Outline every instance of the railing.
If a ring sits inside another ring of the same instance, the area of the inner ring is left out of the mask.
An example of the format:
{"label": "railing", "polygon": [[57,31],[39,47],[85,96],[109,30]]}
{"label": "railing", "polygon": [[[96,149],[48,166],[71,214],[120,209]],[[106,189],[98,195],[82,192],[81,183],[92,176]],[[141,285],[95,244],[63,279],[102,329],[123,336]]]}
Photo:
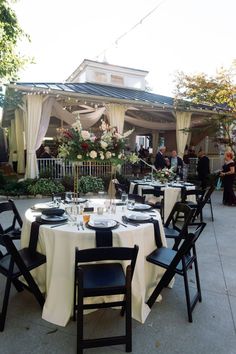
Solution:
{"label": "railing", "polygon": [[[61,179],[66,176],[73,177],[73,167],[72,162],[66,161],[60,158],[47,158],[49,159],[37,158],[38,164],[39,172],[41,176],[50,177],[57,179]],[[80,162],[78,168],[78,172],[80,176],[94,176],[98,177],[105,176],[110,176],[112,167],[111,163],[96,162],[90,161]]]}
{"label": "railing", "polygon": [[[51,177],[57,179],[61,179],[66,176],[73,177],[73,168],[72,163],[63,159],[59,158],[48,158],[50,159],[37,158],[40,175],[47,177]],[[99,177],[106,176],[111,176],[112,168],[111,163],[97,162],[89,161],[81,162],[79,166],[79,172],[78,170],[80,176],[87,175]],[[213,172],[221,168],[223,164],[223,156],[216,156],[214,157],[209,157],[210,161],[210,171]],[[130,163],[124,163],[121,168],[119,172],[124,176],[133,175],[134,171]],[[197,163],[197,159],[193,159],[193,163],[186,173],[186,174],[195,175],[197,174],[196,169]]]}

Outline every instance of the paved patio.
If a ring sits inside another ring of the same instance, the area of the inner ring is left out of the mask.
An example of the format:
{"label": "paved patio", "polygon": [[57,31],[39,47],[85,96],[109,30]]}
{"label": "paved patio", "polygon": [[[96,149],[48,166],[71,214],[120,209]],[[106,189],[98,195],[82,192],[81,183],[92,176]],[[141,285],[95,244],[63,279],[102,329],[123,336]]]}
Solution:
{"label": "paved patio", "polygon": [[[193,324],[188,323],[184,292],[183,281],[182,277],[177,277],[173,289],[164,289],[162,302],[154,305],[150,314],[145,323],[141,324],[133,320],[133,353],[138,354],[168,354],[181,353],[188,354],[193,353],[236,354],[236,235],[235,226],[236,208],[221,205],[222,191],[215,191],[212,198],[215,221],[211,222],[209,205],[204,209],[204,216],[207,226],[198,240],[197,247],[203,302],[197,304],[193,314]],[[18,293],[12,288],[8,313],[4,332],[0,334],[1,339],[0,354],[65,354],[76,353],[76,325],[72,320],[65,328],[56,326],[41,319],[41,311],[34,299],[28,292]],[[100,310],[86,316],[86,334],[109,335],[123,329],[123,321],[117,310]],[[115,346],[84,350],[87,354],[98,353],[125,353],[125,346]],[[16,204],[22,215],[28,207],[35,203],[35,200],[29,199],[22,200],[17,199]],[[1,296],[5,285],[2,280],[0,286]]]}

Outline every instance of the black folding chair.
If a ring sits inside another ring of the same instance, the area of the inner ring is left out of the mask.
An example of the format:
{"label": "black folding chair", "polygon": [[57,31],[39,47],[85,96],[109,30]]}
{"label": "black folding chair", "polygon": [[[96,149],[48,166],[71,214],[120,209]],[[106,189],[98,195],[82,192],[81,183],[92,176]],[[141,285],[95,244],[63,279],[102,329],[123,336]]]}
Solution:
{"label": "black folding chair", "polygon": [[[174,244],[173,249],[177,250],[180,242],[182,238],[184,238],[188,233],[188,227],[192,219],[194,212],[194,210],[189,206],[184,203],[178,202],[176,202],[172,209],[172,210],[164,225],[164,231],[166,238],[172,239],[174,240]],[[179,215],[182,214],[183,216],[183,221],[181,224],[179,221]]]}
{"label": "black folding chair", "polygon": [[128,199],[134,199],[136,203],[139,203],[144,204],[145,202],[145,196],[141,196],[137,194],[128,194]]}
{"label": "black folding chair", "polygon": [[[188,318],[189,322],[192,322],[192,313],[198,301],[201,302],[202,300],[200,282],[195,244],[198,238],[206,225],[205,223],[200,223],[198,228],[194,232],[187,235],[187,237],[183,240],[181,245],[178,251],[168,248],[162,247],[157,249],[147,256],[147,261],[160,267],[167,269],[166,270],[147,302],[150,309],[165,286],[166,288],[176,273],[183,276],[184,280],[186,301],[187,305]],[[189,288],[188,275],[187,273],[190,268],[192,269],[192,265],[194,265],[196,284],[196,291],[195,295],[191,301]]]}
{"label": "black folding chair", "polygon": [[142,196],[151,195],[152,195],[158,198],[161,198],[160,201],[158,201],[154,203],[147,201],[147,204],[151,205],[154,209],[158,209],[160,212],[160,214],[163,220],[164,216],[164,190],[161,190],[161,188],[155,187],[153,188],[143,188],[142,191]]}
{"label": "black folding chair", "polygon": [[[9,199],[8,201],[2,202],[0,204],[0,217],[1,221],[0,226],[0,234],[5,234],[7,233],[12,239],[17,240],[15,239],[20,239],[21,235],[21,230],[23,223],[20,215],[13,200]],[[10,225],[6,225],[4,221],[5,220],[10,217],[11,219]]]}
{"label": "black folding chair", "polygon": [[[0,273],[4,275],[7,278],[6,283],[3,301],[2,308],[0,316],[0,331],[4,330],[9,298],[10,292],[11,284],[12,282],[19,292],[25,288],[31,292],[32,292],[41,307],[43,307],[44,303],[44,298],[38,286],[30,273],[31,270],[38,267],[46,262],[46,256],[36,252],[32,255],[29,248],[24,248],[18,251],[15,246],[10,236],[6,234],[7,235],[0,235],[0,239],[2,244],[6,247],[8,253],[0,258]],[[23,283],[18,277],[23,276],[27,284]]]}
{"label": "black folding chair", "polygon": [[[126,346],[126,352],[132,352],[132,346],[131,291],[131,283],[139,247],[135,245],[134,248],[118,247],[103,247],[91,249],[80,250],[76,247],[75,260],[75,276],[74,299],[74,310],[73,317],[75,321],[77,309],[77,354],[83,354],[83,349],[87,348],[125,344]],[[126,314],[126,328],[125,335],[121,336],[107,337],[92,339],[83,339],[83,310],[88,309],[93,309],[113,307],[122,307],[121,314]],[[84,304],[84,298],[108,295],[116,295],[123,294],[124,298],[120,301],[114,301],[103,303]],[[125,273],[120,261],[131,261],[127,268]],[[78,299],[76,302],[76,283],[78,288]],[[84,264],[82,263],[89,263],[95,261],[100,263]],[[115,261],[117,262],[108,263],[105,261]]]}
{"label": "black folding chair", "polygon": [[192,219],[193,223],[199,216],[201,223],[203,220],[203,210],[206,204],[210,204],[211,216],[212,221],[214,221],[212,204],[211,200],[211,196],[215,189],[215,185],[213,184],[211,185],[205,189],[203,196],[198,202],[197,205],[193,205],[191,206],[195,211]]}
{"label": "black folding chair", "polygon": [[53,202],[55,197],[61,198],[62,201],[65,201],[65,197],[66,193],[64,192],[60,192],[62,193],[53,193],[52,196],[52,200]]}

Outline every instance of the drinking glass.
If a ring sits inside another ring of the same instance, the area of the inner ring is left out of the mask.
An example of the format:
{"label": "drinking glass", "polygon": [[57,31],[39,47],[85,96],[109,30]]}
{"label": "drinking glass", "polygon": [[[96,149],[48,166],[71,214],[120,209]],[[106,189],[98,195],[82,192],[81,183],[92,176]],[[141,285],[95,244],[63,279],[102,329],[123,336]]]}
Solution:
{"label": "drinking glass", "polygon": [[83,214],[83,222],[86,223],[90,221],[90,215],[88,214]]}
{"label": "drinking glass", "polygon": [[129,209],[133,210],[135,205],[135,200],[133,199],[128,199],[128,209]]}
{"label": "drinking glass", "polygon": [[128,199],[128,195],[126,193],[122,193],[121,195],[121,199],[122,203],[125,203],[126,204]]}
{"label": "drinking glass", "polygon": [[53,200],[54,204],[54,206],[59,207],[60,207],[61,201],[61,197],[58,196],[54,196]]}

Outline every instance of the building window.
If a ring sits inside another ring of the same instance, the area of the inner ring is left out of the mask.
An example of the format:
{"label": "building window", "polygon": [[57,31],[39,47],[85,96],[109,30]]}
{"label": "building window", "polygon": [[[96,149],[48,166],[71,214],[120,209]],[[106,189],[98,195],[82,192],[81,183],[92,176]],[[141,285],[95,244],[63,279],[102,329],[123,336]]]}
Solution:
{"label": "building window", "polygon": [[95,72],[95,81],[99,83],[103,83],[107,82],[107,74],[105,73],[99,72]]}
{"label": "building window", "polygon": [[124,85],[124,82],[123,77],[116,75],[111,75],[111,83],[116,85],[120,85],[120,86]]}

